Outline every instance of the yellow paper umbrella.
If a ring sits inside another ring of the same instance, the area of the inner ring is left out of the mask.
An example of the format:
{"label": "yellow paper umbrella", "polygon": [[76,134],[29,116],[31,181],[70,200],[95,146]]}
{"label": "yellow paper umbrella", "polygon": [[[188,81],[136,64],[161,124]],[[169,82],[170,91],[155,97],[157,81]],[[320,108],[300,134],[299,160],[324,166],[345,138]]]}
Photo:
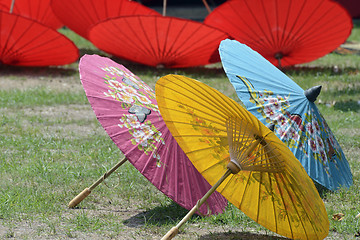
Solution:
{"label": "yellow paper umbrella", "polygon": [[300,163],[293,154],[273,132],[249,112],[237,103],[216,90],[200,82],[183,76],[173,75],[168,75],[159,79],[156,85],[156,93],[158,105],[163,118],[172,134],[197,169],[213,187],[184,218],[178,225],[168,232],[163,239],[169,239],[176,235],[183,223],[195,212],[197,208],[212,191],[217,190],[233,204],[253,220],[270,230],[286,237],[296,239],[322,239],[327,236],[329,229],[329,223],[325,207],[313,183]]}

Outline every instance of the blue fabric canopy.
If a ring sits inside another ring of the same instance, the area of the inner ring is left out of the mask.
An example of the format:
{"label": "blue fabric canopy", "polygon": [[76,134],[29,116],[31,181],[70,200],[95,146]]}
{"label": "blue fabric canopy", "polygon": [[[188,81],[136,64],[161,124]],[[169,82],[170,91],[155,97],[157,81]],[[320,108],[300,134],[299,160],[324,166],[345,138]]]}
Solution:
{"label": "blue fabric canopy", "polygon": [[314,102],[322,87],[315,87],[305,91],[281,71],[256,52],[245,45],[233,40],[227,39],[221,42],[219,49],[221,60],[225,71],[230,81],[233,85],[240,99],[249,111],[257,117],[264,125],[275,124],[274,133],[288,146],[295,156],[301,163],[311,178],[318,183],[331,190],[335,190],[341,187],[348,187],[352,185],[352,176],[348,162],[338,142]]}

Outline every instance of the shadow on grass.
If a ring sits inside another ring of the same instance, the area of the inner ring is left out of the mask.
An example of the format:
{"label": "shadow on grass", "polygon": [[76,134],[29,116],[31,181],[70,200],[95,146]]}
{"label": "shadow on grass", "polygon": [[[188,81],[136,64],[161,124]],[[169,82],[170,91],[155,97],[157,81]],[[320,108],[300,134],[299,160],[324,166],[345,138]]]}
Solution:
{"label": "shadow on grass", "polygon": [[78,73],[78,71],[76,67],[69,67],[70,65],[64,66],[60,66],[38,67],[34,67],[16,66],[4,65],[0,64],[0,71],[2,76],[28,77],[66,77],[74,75]]}
{"label": "shadow on grass", "polygon": [[246,232],[230,231],[232,232],[217,233],[213,233],[204,235],[199,237],[198,239],[203,240],[215,240],[213,239],[219,240],[224,239],[231,240],[229,239],[244,240],[252,239],[261,240],[276,240],[274,239],[281,240],[287,240],[288,238],[263,234],[252,233],[250,232]]}
{"label": "shadow on grass", "polygon": [[[185,68],[158,68],[144,65],[133,62],[127,60],[114,57],[111,57],[105,53],[99,50],[87,49],[79,49],[80,53],[80,58],[86,54],[91,55],[95,54],[103,57],[107,57],[119,64],[123,65],[136,75],[143,75],[164,76],[168,74],[189,75],[194,78],[203,78],[226,77],[225,72],[224,72],[220,63],[215,64],[206,66],[193,67]],[[50,76],[55,77],[64,77],[73,75],[78,74],[78,67],[79,61],[74,62],[74,63],[62,66],[29,67],[21,66],[13,66],[0,64],[0,72],[2,76],[32,77]]]}
{"label": "shadow on grass", "polygon": [[118,63],[123,65],[131,71],[136,75],[142,75],[140,74],[159,76],[164,76],[168,74],[172,74],[185,75],[190,74],[194,77],[199,78],[207,78],[222,77],[226,77],[225,73],[222,67],[221,63],[211,64],[212,65],[194,67],[180,68],[166,68],[149,66],[129,61],[125,59],[121,59],[116,57],[111,57],[112,60]]}
{"label": "shadow on grass", "polygon": [[337,68],[333,67],[335,66],[288,66],[290,67],[285,67],[280,70],[286,74],[290,74],[290,75],[294,74],[299,75],[303,74],[308,75],[312,75],[316,76],[316,74],[320,72],[320,73],[332,75],[354,75],[359,73],[359,69],[353,67]]}
{"label": "shadow on grass", "polygon": [[[130,218],[123,221],[123,224],[129,227],[133,227],[135,228],[140,226],[149,225],[157,226],[166,225],[175,225],[189,212],[177,204],[173,202],[171,204],[164,206],[160,206],[150,210],[142,212]],[[191,219],[194,219],[198,217],[198,215],[193,215]]]}
{"label": "shadow on grass", "polygon": [[318,183],[314,181],[313,181],[316,188],[319,194],[322,199],[326,198],[326,196],[327,194],[332,192],[332,191],[326,188]]}
{"label": "shadow on grass", "polygon": [[[340,110],[345,112],[350,111],[355,112],[359,112],[360,110],[360,98],[359,101],[350,100],[348,101],[343,101],[337,102],[334,104],[334,108],[338,110]],[[354,92],[354,96],[357,95],[357,98],[359,93],[358,90],[355,94]]]}

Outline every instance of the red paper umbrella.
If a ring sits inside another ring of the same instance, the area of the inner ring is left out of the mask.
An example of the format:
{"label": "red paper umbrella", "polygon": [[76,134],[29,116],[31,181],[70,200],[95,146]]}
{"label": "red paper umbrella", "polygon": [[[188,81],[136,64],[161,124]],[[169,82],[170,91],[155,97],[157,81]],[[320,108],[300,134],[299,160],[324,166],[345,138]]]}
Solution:
{"label": "red paper umbrella", "polygon": [[221,29],[240,42],[247,45],[259,53],[273,64],[281,66],[293,65],[312,61],[327,54],[335,49],[347,39],[351,32],[352,26],[352,22],[351,18],[346,10],[336,2],[325,0],[299,0],[295,1],[287,0],[254,0],[250,1],[242,0],[228,1],[221,5],[208,15],[204,22],[210,25]]}
{"label": "red paper umbrella", "polygon": [[122,16],[127,15],[161,15],[157,12],[136,2],[131,1],[127,0],[52,0],[51,3],[54,12],[65,25],[78,34],[87,39],[88,39],[88,31],[89,27],[101,21],[105,20],[109,18]]}
{"label": "red paper umbrella", "polygon": [[0,63],[9,65],[30,66],[38,66],[61,65],[72,63],[78,59],[79,55],[77,47],[68,39],[53,29],[30,19],[21,16],[0,11],[0,30],[1,34],[0,41]]}
{"label": "red paper umbrella", "polygon": [[28,17],[55,29],[59,28],[63,26],[62,22],[58,19],[52,10],[50,6],[50,0],[0,0],[0,9],[9,12],[11,7],[12,1],[14,1],[14,4],[12,13],[15,13],[25,17]]}
{"label": "red paper umbrella", "polygon": [[353,18],[360,18],[360,1],[358,0],[334,0],[339,3],[340,3],[343,7],[347,9],[350,14]]}
{"label": "red paper umbrella", "polygon": [[104,51],[119,57],[132,61],[151,66],[162,66],[170,68],[186,67],[204,65],[220,61],[219,60],[217,49],[221,40],[225,39],[228,35],[219,30],[201,23],[189,20],[172,17],[154,16],[131,16],[112,19],[102,22],[94,26],[90,31],[89,36],[91,41],[99,48]]}

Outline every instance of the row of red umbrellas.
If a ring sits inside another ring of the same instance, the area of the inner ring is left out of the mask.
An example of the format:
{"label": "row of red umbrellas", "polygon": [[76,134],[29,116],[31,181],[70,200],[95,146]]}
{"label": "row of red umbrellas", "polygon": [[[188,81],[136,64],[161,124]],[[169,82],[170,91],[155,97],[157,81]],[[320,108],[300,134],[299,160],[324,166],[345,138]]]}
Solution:
{"label": "row of red umbrellas", "polygon": [[[352,22],[349,13],[338,3],[327,0],[300,0],[295,2],[288,0],[258,0],[254,1],[238,0],[230,0],[215,8],[202,23],[186,19],[164,16],[155,11],[136,2],[125,0],[114,1],[104,0],[91,1],[85,0],[55,0],[41,1],[17,0],[12,8],[10,0],[1,0],[0,4],[1,14],[5,16],[9,8],[13,10],[11,18],[18,19],[22,17],[37,19],[32,25],[44,25],[55,30],[63,24],[81,36],[89,40],[100,49],[115,56],[139,63],[151,66],[162,66],[172,68],[196,66],[219,62],[219,57],[217,49],[221,40],[230,37],[246,44],[257,51],[275,65],[283,66],[297,64],[312,61],[332,51],[345,41],[351,32]],[[9,27],[8,21],[1,21],[1,28],[2,35],[8,34],[8,38],[2,38],[1,49],[3,53],[0,57],[3,63],[15,65],[55,65],[66,64],[78,58],[78,50],[69,44],[64,43],[69,40],[63,38],[64,44],[53,43],[53,48],[58,48],[62,45],[68,45],[60,49],[72,56],[67,59],[61,57],[62,61],[54,62],[45,60],[41,63],[37,61],[31,62],[32,52],[25,46],[20,46],[15,42],[22,41],[22,33],[25,28],[15,25]],[[38,39],[40,34],[46,38],[40,26],[27,31],[32,35],[32,39]],[[47,49],[48,54],[56,55],[51,50]],[[26,59],[19,56],[30,56]],[[19,49],[14,46],[23,47]]]}

